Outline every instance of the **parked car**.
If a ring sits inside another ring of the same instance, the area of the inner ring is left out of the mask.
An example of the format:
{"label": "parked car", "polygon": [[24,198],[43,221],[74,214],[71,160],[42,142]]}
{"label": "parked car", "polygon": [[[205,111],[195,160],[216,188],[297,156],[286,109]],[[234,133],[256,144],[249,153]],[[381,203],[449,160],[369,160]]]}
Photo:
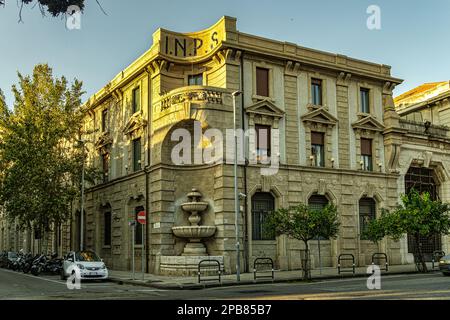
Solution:
{"label": "parked car", "polygon": [[94,279],[100,280],[104,280],[108,278],[108,270],[105,264],[101,258],[93,251],[86,250],[84,251],[72,252],[68,253],[64,259],[62,268],[61,273],[61,279],[65,280],[68,277],[76,273],[76,269],[79,268],[81,280]]}
{"label": "parked car", "polygon": [[15,261],[17,261],[18,257],[17,253],[9,251],[10,252],[5,252],[1,255],[0,260],[0,266],[4,268],[11,268]]}
{"label": "parked car", "polygon": [[446,276],[450,276],[450,255],[445,255],[447,256],[443,256],[439,261],[439,268],[442,273]]}

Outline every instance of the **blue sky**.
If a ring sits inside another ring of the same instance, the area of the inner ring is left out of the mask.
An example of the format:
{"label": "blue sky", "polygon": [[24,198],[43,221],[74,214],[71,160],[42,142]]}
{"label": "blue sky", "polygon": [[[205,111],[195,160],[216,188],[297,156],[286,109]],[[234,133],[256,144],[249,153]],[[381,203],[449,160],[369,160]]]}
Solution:
{"label": "blue sky", "polygon": [[[151,46],[152,34],[158,27],[184,32],[200,30],[211,25],[224,15],[235,16],[238,20],[238,31],[294,43],[304,46],[346,55],[356,58],[392,65],[392,75],[406,80],[395,90],[396,95],[425,82],[450,80],[450,62],[448,56],[450,49],[449,33],[450,29],[450,0],[415,1],[407,0],[324,0],[320,1],[286,0],[273,1],[263,0],[229,0],[225,1],[203,0],[167,0],[163,1],[129,0],[99,0],[109,15],[103,15],[94,0],[87,0],[87,5],[81,21],[81,30],[66,30],[64,20],[41,16],[38,8],[25,7],[23,11],[23,23],[18,23],[18,8],[15,0],[7,0],[6,7],[0,7],[0,29],[2,33],[0,44],[0,86],[6,94],[8,103],[12,105],[11,85],[17,82],[17,71],[29,74],[35,64],[45,62],[52,66],[55,73],[71,79],[75,77],[83,81],[86,94],[83,98],[87,99]],[[367,7],[373,4],[381,8],[381,30],[370,30],[366,27]]]}

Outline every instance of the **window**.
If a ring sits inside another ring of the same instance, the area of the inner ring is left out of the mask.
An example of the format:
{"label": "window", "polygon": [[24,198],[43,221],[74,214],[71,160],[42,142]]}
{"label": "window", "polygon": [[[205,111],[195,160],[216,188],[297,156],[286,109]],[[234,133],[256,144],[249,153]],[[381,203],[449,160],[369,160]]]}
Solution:
{"label": "window", "polygon": [[[309,206],[311,210],[321,210],[327,206],[329,202],[327,198],[324,196],[315,194],[311,196],[308,201],[308,206]],[[326,238],[320,237],[314,237],[313,241],[314,240],[327,240]]]}
{"label": "window", "polygon": [[133,89],[132,96],[132,112],[135,113],[140,111],[140,104],[141,100],[140,93],[140,87],[136,87],[138,88]]}
{"label": "window", "polygon": [[141,170],[141,138],[136,138],[138,139],[133,140],[133,168],[134,172]]}
{"label": "window", "polygon": [[256,94],[259,96],[269,97],[269,69],[256,67]]}
{"label": "window", "polygon": [[265,224],[267,220],[268,215],[274,210],[274,197],[269,193],[256,193],[252,198],[252,240],[275,240],[275,236],[273,234],[269,234],[265,229]]}
{"label": "window", "polygon": [[143,244],[142,240],[143,230],[143,225],[137,222],[137,217],[139,212],[144,211],[144,207],[140,206],[135,208],[135,222],[136,220],[135,229],[135,244],[137,245],[141,245]]}
{"label": "window", "polygon": [[255,125],[256,135],[257,158],[258,163],[259,162],[267,162],[269,157],[271,156],[271,127],[266,125]]}
{"label": "window", "polygon": [[365,88],[361,88],[360,90],[361,108],[361,112],[366,113],[370,113],[370,100],[369,96],[370,90]]}
{"label": "window", "polygon": [[101,155],[102,159],[103,180],[104,184],[105,183],[109,181],[109,171],[110,161],[110,157],[109,153],[106,153]]}
{"label": "window", "polygon": [[197,74],[195,75],[189,75],[188,78],[188,85],[191,86],[199,85],[199,86],[203,85],[203,74]]}
{"label": "window", "polygon": [[322,80],[313,78],[312,80],[311,78],[311,90],[312,104],[315,105],[322,105]]}
{"label": "window", "polygon": [[370,139],[361,138],[361,147],[362,169],[368,171],[373,171],[372,154],[372,140]]}
{"label": "window", "polygon": [[311,148],[312,156],[314,157],[313,161],[315,166],[324,167],[325,165],[324,141],[324,135],[323,133],[315,132],[311,132]]}
{"label": "window", "polygon": [[111,228],[111,213],[112,212],[108,211],[104,213],[104,246],[110,246],[111,244],[111,235],[112,237]]}
{"label": "window", "polygon": [[376,205],[374,200],[370,198],[362,198],[359,202],[359,209],[360,231],[360,236],[361,240],[367,240],[367,238],[365,238],[363,234],[364,232],[367,228],[367,226],[370,221],[375,219],[376,215]]}
{"label": "window", "polygon": [[102,128],[102,132],[104,132],[108,131],[107,125],[108,119],[108,109],[104,109],[102,112],[102,116],[101,120],[102,122],[101,126],[102,124],[101,130]]}

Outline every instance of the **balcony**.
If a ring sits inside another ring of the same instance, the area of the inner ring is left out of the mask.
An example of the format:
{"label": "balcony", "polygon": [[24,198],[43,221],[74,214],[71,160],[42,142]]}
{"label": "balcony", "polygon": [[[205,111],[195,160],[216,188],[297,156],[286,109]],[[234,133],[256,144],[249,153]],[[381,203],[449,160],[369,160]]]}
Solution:
{"label": "balcony", "polygon": [[426,136],[430,138],[443,139],[450,139],[450,127],[438,125],[434,125],[427,121],[425,122],[418,122],[402,119],[400,119],[399,122],[401,128],[407,130],[408,133],[413,134]]}
{"label": "balcony", "polygon": [[218,88],[198,86],[191,86],[187,87],[184,87],[173,90],[166,94],[161,97],[161,111],[168,109],[173,105],[174,105],[186,102],[191,102],[217,104],[222,104],[223,98],[223,94],[225,90]]}

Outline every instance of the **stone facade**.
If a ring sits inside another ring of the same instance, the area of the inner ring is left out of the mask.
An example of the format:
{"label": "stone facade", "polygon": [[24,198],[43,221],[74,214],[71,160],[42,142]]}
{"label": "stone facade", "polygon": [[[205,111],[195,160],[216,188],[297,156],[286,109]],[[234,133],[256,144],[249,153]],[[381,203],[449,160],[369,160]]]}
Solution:
{"label": "stone facade", "polygon": [[[266,166],[250,161],[240,163],[238,170],[238,191],[248,196],[241,202],[242,210],[238,223],[240,227],[241,257],[246,270],[251,270],[255,258],[263,256],[273,258],[277,267],[285,270],[299,269],[302,243],[283,236],[263,241],[255,234],[254,196],[267,194],[274,199],[274,209],[309,202],[312,196],[318,196],[338,206],[342,226],[337,240],[320,240],[321,264],[325,267],[336,266],[338,254],[350,253],[355,256],[357,265],[368,265],[374,252],[386,252],[392,265],[410,262],[406,239],[396,242],[387,239],[376,245],[360,238],[360,199],[373,199],[377,215],[383,209],[397,206],[400,193],[405,191],[404,177],[411,163],[421,163],[437,169],[441,199],[446,200],[449,139],[411,131],[395,110],[392,91],[402,80],[392,77],[389,66],[367,62],[242,33],[236,29],[236,18],[224,17],[213,26],[200,32],[182,34],[162,29],[155,31],[151,48],[86,102],[85,138],[89,151],[88,162],[106,171],[105,178],[87,189],[85,208],[85,246],[98,252],[111,269],[131,270],[132,236],[129,224],[138,209],[146,212],[144,252],[139,240],[135,246],[136,270],[140,271],[142,258],[147,272],[172,274],[173,257],[181,255],[186,240],[173,236],[172,227],[186,225],[188,216],[180,207],[193,187],[201,192],[209,207],[202,215],[202,224],[216,226],[216,234],[204,241],[209,256],[220,256],[226,272],[235,272],[235,233],[233,171],[233,163],[205,163],[201,157],[210,142],[207,138],[190,143],[191,156],[183,155],[184,163],[174,163],[172,154],[179,141],[172,141],[179,131],[194,133],[216,128],[226,137],[226,130],[233,127],[233,92],[241,90],[242,94],[236,101],[236,121],[239,128],[251,129],[263,124],[279,131],[279,139],[271,136],[272,159],[279,161],[278,172],[272,175],[260,174]],[[60,250],[79,247],[80,213],[75,208],[72,219],[64,230]],[[318,168],[313,161],[312,133],[322,133],[324,138],[324,165]],[[373,169],[369,171],[363,167],[361,139],[370,139]],[[259,95],[257,74],[260,68],[267,70],[267,95]],[[321,83],[321,103],[313,104],[312,79]],[[254,160],[254,138],[250,137],[244,149],[247,160]],[[369,112],[361,112],[361,88],[368,90]],[[318,241],[311,241],[313,267],[319,266]],[[225,153],[234,147],[227,144],[222,147]],[[441,242],[444,250],[449,246],[446,238]],[[105,239],[105,232],[111,232],[111,241]],[[184,258],[186,267],[192,259]]]}

